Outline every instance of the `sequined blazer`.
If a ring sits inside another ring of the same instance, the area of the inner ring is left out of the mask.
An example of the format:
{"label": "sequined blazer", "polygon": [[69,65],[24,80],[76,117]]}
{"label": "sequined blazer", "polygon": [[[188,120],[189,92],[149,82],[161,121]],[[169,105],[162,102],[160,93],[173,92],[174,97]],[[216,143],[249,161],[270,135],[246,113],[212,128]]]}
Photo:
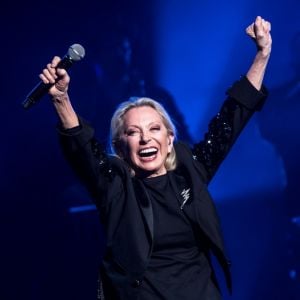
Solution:
{"label": "sequined blazer", "polygon": [[[107,155],[103,148],[94,138],[94,130],[87,123],[80,119],[81,124],[76,130],[60,132],[60,139],[63,151],[70,164],[91,193],[97,207],[106,235],[106,251],[101,268],[101,274],[102,278],[99,299],[104,299],[103,291],[106,300],[115,299],[138,300],[138,292],[151,255],[153,240],[153,219],[151,202],[141,180],[132,176],[125,162],[117,157]],[[178,209],[182,209],[195,227],[197,235],[202,244],[206,244],[207,252],[212,252],[217,258],[224,272],[228,288],[231,290],[231,282],[228,258],[226,256],[218,218],[214,204],[208,191],[207,186],[249,119],[255,111],[261,108],[267,93],[264,87],[258,92],[245,77],[242,77],[227,90],[227,97],[218,114],[212,119],[203,140],[191,147],[180,142],[174,144],[178,165],[176,170],[172,172],[171,183],[177,196]]]}

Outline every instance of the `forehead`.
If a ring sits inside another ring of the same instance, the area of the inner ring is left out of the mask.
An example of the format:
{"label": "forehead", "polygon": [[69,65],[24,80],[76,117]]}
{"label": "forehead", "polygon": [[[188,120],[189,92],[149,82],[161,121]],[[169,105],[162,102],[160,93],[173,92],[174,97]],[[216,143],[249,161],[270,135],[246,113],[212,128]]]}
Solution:
{"label": "forehead", "polygon": [[162,123],[162,118],[158,112],[153,108],[149,106],[140,106],[142,107],[138,107],[132,108],[125,113],[124,118],[124,123],[126,126],[135,125],[141,125],[156,122]]}

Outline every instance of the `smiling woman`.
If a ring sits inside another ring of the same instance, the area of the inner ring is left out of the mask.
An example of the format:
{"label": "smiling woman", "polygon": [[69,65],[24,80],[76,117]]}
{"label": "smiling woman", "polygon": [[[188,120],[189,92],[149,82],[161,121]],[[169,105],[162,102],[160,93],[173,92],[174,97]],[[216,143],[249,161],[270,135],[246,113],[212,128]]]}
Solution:
{"label": "smiling woman", "polygon": [[176,155],[173,146],[173,142],[176,135],[176,129],[165,109],[157,102],[149,98],[137,98],[132,101],[128,101],[121,104],[112,118],[111,125],[111,132],[112,148],[117,155],[127,161],[134,173],[140,177],[151,177],[165,174],[167,170],[173,170],[176,166]]}
{"label": "smiling woman", "polygon": [[255,111],[261,107],[266,97],[266,91],[262,84],[271,49],[270,23],[258,16],[255,21],[247,29],[247,33],[255,42],[258,50],[251,66],[246,75],[234,83],[227,93],[227,97],[217,116],[213,118],[203,140],[191,147],[176,140],[176,130],[169,116],[159,103],[149,98],[137,98],[121,104],[113,116],[111,123],[111,144],[115,154],[110,156],[95,139],[94,130],[76,114],[72,106],[67,92],[70,79],[66,71],[56,68],[61,59],[57,56],[49,63],[40,76],[44,83],[53,83],[50,94],[61,122],[60,139],[62,147],[67,159],[89,190],[99,211],[106,233],[106,252],[100,268],[99,293],[98,299],[115,300],[153,300],[157,299],[176,300],[221,300],[220,291],[210,259],[213,253],[223,269],[229,290],[231,290],[231,280],[228,260],[225,251],[217,214],[212,200],[206,187],[231,148],[241,131]]}

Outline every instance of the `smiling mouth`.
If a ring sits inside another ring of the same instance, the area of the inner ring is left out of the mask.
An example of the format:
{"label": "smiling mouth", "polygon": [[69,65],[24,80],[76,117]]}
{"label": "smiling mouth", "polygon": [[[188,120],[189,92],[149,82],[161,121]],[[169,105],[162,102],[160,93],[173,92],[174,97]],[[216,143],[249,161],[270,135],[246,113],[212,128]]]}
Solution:
{"label": "smiling mouth", "polygon": [[158,151],[159,150],[153,147],[150,148],[148,148],[140,150],[138,153],[141,158],[154,158],[156,155]]}

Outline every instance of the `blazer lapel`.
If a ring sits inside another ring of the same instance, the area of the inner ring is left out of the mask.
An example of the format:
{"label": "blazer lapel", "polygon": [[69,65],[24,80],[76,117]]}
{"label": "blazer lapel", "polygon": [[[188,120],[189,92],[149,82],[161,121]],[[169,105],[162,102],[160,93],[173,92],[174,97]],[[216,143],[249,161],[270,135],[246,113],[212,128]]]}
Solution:
{"label": "blazer lapel", "polygon": [[151,201],[146,189],[141,181],[135,178],[134,177],[132,181],[133,183],[136,197],[138,202],[145,222],[149,236],[151,240],[151,244],[152,246],[153,236],[153,230],[154,232],[153,225],[153,213]]}

